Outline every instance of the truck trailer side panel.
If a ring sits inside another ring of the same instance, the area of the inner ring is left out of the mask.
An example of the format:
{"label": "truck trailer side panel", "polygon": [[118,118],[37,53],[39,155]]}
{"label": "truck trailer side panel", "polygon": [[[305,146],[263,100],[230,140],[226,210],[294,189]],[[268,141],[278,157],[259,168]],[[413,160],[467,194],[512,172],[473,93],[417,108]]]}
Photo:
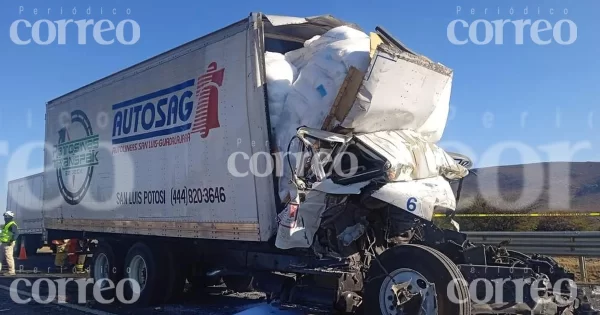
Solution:
{"label": "truck trailer side panel", "polygon": [[268,131],[266,120],[264,91],[258,69],[258,31],[252,28],[252,19],[246,19],[47,103],[46,141],[49,146],[46,151],[44,222],[47,229],[196,238],[262,241],[273,235],[275,204],[271,177],[243,176],[257,152],[268,152]]}
{"label": "truck trailer side panel", "polygon": [[7,210],[11,211],[15,213],[15,220],[18,225],[20,235],[31,234],[42,235],[42,212],[43,190],[43,173],[40,173],[9,181],[7,187]]}

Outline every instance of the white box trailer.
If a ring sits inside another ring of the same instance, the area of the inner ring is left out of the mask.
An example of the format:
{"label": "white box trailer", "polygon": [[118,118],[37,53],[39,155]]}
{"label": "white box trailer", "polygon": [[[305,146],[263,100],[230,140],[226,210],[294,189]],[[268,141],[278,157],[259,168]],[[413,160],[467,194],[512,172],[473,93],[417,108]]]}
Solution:
{"label": "white box trailer", "polygon": [[[181,292],[186,279],[199,288],[221,278],[234,290],[260,289],[282,304],[348,312],[363,308],[371,314],[399,313],[407,299],[417,309],[406,314],[417,314],[421,307],[442,314],[484,313],[499,306],[504,312],[534,308],[534,314],[545,314],[557,304],[552,301],[512,301],[492,305],[471,303],[465,282],[477,277],[543,277],[552,270],[561,270],[553,263],[538,265],[539,260],[525,260],[517,273],[510,257],[492,257],[492,252],[471,244],[463,233],[441,229],[431,222],[433,211],[441,206],[454,207],[449,182],[440,175],[423,181],[392,182],[406,170],[396,165],[398,152],[407,151],[400,143],[390,143],[390,138],[401,139],[409,133],[378,130],[372,114],[380,114],[389,130],[398,116],[408,127],[417,119],[404,110],[423,111],[421,105],[449,98],[450,70],[410,51],[383,30],[378,31],[382,44],[373,53],[370,68],[380,73],[349,74],[326,122],[330,126],[350,118],[345,127],[360,129],[363,134],[358,136],[339,130],[300,129],[297,136],[312,150],[330,149],[334,154],[355,153],[360,158],[357,176],[340,178],[331,176],[315,184],[313,174],[325,174],[332,164],[312,164],[307,173],[297,172],[294,180],[303,185],[298,198],[286,204],[278,200],[277,177],[268,171],[274,141],[271,134],[265,80],[264,52],[285,52],[301,48],[305,41],[340,25],[353,25],[328,16],[305,18],[275,16],[253,13],[248,18],[52,100],[47,105],[43,221],[48,240],[74,238],[87,241],[93,251],[90,274],[94,280],[107,279],[116,283],[128,277],[143,285],[135,303],[143,305],[165,302]],[[414,134],[409,140],[431,164],[423,170],[435,172],[444,158]],[[300,243],[304,234],[310,246],[281,249],[274,245],[278,228],[296,235],[289,240]],[[455,283],[458,302],[451,300],[446,290],[449,283]],[[133,297],[131,282],[125,282],[125,298]],[[444,172],[462,173],[460,167],[444,167]],[[102,291],[106,298],[115,294],[114,286]],[[316,229],[314,235],[307,234],[309,224]],[[345,169],[345,159],[333,160]],[[375,109],[369,114],[359,112],[367,107]],[[403,86],[396,90],[392,80]]]}
{"label": "white box trailer", "polygon": [[17,223],[19,236],[16,248],[19,249],[22,243],[24,243],[27,255],[34,255],[43,244],[42,237],[42,225],[43,187],[43,173],[38,173],[9,181],[7,185],[7,197],[6,210],[11,211],[15,214],[15,220]]}
{"label": "white box trailer", "polygon": [[[224,29],[155,57],[49,102],[47,106],[46,142],[56,148],[46,152],[46,169],[45,220],[46,228],[81,231],[258,241],[265,241],[273,234],[275,227],[275,203],[272,177],[235,177],[228,168],[228,158],[237,153],[252,156],[260,152],[269,152],[269,132],[264,95],[261,46],[262,29],[245,20]],[[237,165],[241,169],[249,165]]]}

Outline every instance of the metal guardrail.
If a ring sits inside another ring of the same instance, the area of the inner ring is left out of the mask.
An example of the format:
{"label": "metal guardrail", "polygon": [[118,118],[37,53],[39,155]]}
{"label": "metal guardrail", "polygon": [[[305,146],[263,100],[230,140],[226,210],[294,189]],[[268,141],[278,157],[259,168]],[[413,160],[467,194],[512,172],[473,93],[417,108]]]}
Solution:
{"label": "metal guardrail", "polygon": [[545,255],[556,256],[600,257],[600,232],[585,232],[580,232],[465,232],[471,242],[478,244],[498,245],[501,241],[510,241],[506,248],[516,250],[528,254],[532,254],[536,253]]}
{"label": "metal guardrail", "polygon": [[581,277],[581,281],[587,282],[586,257],[600,257],[600,232],[586,232],[583,231],[579,232],[465,232],[471,242],[476,244],[497,245],[504,241],[510,241],[506,248],[522,252],[526,254],[539,254],[551,256],[575,256],[579,257],[579,265]]}

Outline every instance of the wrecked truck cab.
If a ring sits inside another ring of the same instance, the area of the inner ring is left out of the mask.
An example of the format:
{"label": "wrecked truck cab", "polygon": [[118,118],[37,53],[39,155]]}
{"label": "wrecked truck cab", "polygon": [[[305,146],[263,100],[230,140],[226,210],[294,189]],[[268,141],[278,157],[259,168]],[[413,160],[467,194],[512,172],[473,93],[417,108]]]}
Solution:
{"label": "wrecked truck cab", "polygon": [[[294,137],[298,142],[302,153],[293,171],[295,193],[285,210],[278,216],[279,228],[275,244],[280,249],[289,250],[301,248],[309,249],[320,259],[350,259],[344,268],[348,274],[365,280],[361,287],[361,297],[351,290],[340,292],[338,304],[348,312],[362,307],[365,313],[390,314],[418,314],[423,310],[427,314],[469,314],[471,308],[467,285],[457,266],[433,247],[412,243],[420,220],[431,221],[434,207],[441,205],[454,208],[450,184],[440,176],[418,180],[405,181],[402,176],[410,176],[415,170],[414,153],[420,150],[435,157],[431,163],[447,159],[435,146],[427,145],[415,134],[404,131],[357,134],[340,134],[301,126]],[[421,143],[410,150],[405,145],[404,167],[400,167],[398,152],[403,142],[397,145],[391,139]],[[452,177],[466,173],[465,169],[448,167],[445,171]],[[458,300],[453,300],[446,294],[447,284],[453,284]],[[412,159],[412,167],[407,162]],[[447,198],[439,198],[445,194]]]}
{"label": "wrecked truck cab", "polygon": [[[397,142],[388,142],[387,150],[383,151],[374,143],[372,135],[339,134],[322,130],[300,127],[296,136],[303,147],[305,157],[295,170],[295,178],[299,184],[296,196],[287,207],[294,210],[282,212],[282,218],[294,217],[296,224],[280,229],[276,245],[281,249],[308,248],[320,259],[355,257],[358,261],[349,264],[349,268],[367,268],[361,301],[368,310],[381,309],[381,314],[398,314],[401,310],[409,314],[419,314],[416,309],[428,310],[424,314],[491,314],[501,311],[507,314],[517,314],[527,310],[534,314],[571,314],[577,304],[573,300],[573,276],[550,258],[507,250],[501,245],[473,245],[465,234],[437,227],[432,221],[433,210],[439,207],[454,211],[456,203],[449,181],[459,181],[459,187],[467,168],[472,168],[472,161],[461,154],[449,153],[440,155],[453,161],[452,167],[440,167],[447,176],[408,181],[394,181],[398,176],[389,176],[392,163],[384,156],[397,157],[389,154]],[[342,158],[354,146],[364,151],[355,159],[353,167],[337,168],[344,171],[357,170],[358,176],[334,175],[337,165],[345,164]],[[447,302],[448,292],[436,292],[435,287],[441,285],[463,298]],[[484,281],[508,283],[487,292]],[[518,296],[516,289],[539,294],[541,298],[526,295]],[[342,299],[342,304],[358,306],[354,294],[350,300]],[[487,302],[484,296],[493,296]],[[468,301],[461,305],[457,300]]]}
{"label": "wrecked truck cab", "polygon": [[[385,83],[416,79],[394,77],[394,71],[375,71],[383,66],[373,59],[367,75],[351,69],[321,128],[300,127],[287,145],[288,151],[296,145],[300,158],[293,163],[289,154],[286,159],[292,170],[293,193],[290,201],[278,216],[279,228],[275,245],[281,249],[290,250],[304,248],[312,252],[320,259],[348,259],[346,268],[365,271],[358,274],[365,279],[360,300],[352,294],[340,293],[340,303],[350,310],[362,304],[365,309],[383,314],[418,314],[417,309],[427,310],[425,314],[516,313],[528,310],[535,314],[559,314],[574,308],[575,304],[561,303],[560,297],[570,296],[569,284],[558,288],[536,288],[536,283],[556,283],[559,278],[572,280],[572,276],[554,262],[541,263],[531,256],[505,250],[502,246],[474,246],[452,218],[459,199],[463,181],[474,164],[464,155],[446,152],[435,144],[443,129],[435,124],[444,121],[444,110],[451,81],[451,70],[391,46],[381,45],[371,54],[381,57],[384,53],[393,55],[391,59],[404,64],[396,69],[427,65],[417,70],[421,75],[430,74],[425,88],[410,91],[414,97],[382,98],[376,92],[386,95],[399,92]],[[515,286],[506,286],[492,292],[492,301],[484,301],[481,295],[490,293],[481,288],[482,281],[494,281],[498,279],[524,284],[521,288],[527,292],[538,290],[545,299],[515,296]],[[434,213],[444,209],[455,230],[438,228],[432,221]],[[425,111],[415,104],[416,95],[436,95],[437,105]],[[421,128],[400,128],[417,124],[411,117],[420,117]],[[391,103],[388,99],[404,99],[406,103]],[[450,184],[459,183],[455,194]],[[548,281],[551,272],[557,273]],[[398,65],[387,65],[389,70]],[[519,272],[513,272],[518,264]]]}
{"label": "wrecked truck cab", "polygon": [[[361,285],[362,297],[356,297],[353,292],[340,292],[340,302],[347,311],[357,308],[364,303],[365,310],[380,310],[381,314],[417,314],[422,308],[428,314],[468,314],[471,308],[466,282],[456,265],[435,248],[413,243],[421,221],[431,221],[434,209],[440,206],[455,209],[454,198],[448,181],[440,175],[418,180],[406,180],[416,171],[427,172],[427,170],[415,170],[420,164],[427,163],[427,159],[414,159],[417,153],[431,156],[429,171],[446,174],[449,178],[456,178],[467,173],[466,169],[456,166],[451,158],[435,145],[428,144],[417,135],[408,131],[400,131],[353,134],[341,134],[300,126],[295,136],[301,153],[292,175],[295,192],[283,212],[278,215],[279,228],[275,243],[278,248],[286,250],[305,248],[311,251],[320,259],[350,259],[345,269],[367,271],[358,273],[359,277],[370,280]],[[452,300],[445,292],[448,284],[453,284],[459,300]],[[409,141],[414,147],[405,146]]]}
{"label": "wrecked truck cab", "polygon": [[[302,145],[301,156],[293,172],[294,184],[299,188],[312,188],[325,193],[340,194],[342,186],[361,187],[370,186],[369,195],[381,201],[398,207],[426,220],[432,220],[435,208],[455,209],[456,201],[448,180],[461,180],[468,174],[468,170],[455,162],[454,158],[434,144],[428,143],[415,133],[407,130],[354,134],[339,134],[312,128],[302,127],[298,129],[296,137]],[[354,194],[363,193],[355,189]],[[287,162],[291,164],[290,155]]]}

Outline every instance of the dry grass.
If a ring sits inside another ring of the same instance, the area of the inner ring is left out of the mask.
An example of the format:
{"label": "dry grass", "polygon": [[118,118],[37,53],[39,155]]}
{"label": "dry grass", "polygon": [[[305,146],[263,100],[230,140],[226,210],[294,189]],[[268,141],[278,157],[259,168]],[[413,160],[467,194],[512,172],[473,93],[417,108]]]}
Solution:
{"label": "dry grass", "polygon": [[[587,278],[588,282],[596,283],[600,283],[600,259],[596,258],[586,258],[586,267],[588,279]],[[579,261],[578,257],[554,257],[558,262],[571,272],[574,272],[576,277],[576,281],[582,281],[580,272]]]}

